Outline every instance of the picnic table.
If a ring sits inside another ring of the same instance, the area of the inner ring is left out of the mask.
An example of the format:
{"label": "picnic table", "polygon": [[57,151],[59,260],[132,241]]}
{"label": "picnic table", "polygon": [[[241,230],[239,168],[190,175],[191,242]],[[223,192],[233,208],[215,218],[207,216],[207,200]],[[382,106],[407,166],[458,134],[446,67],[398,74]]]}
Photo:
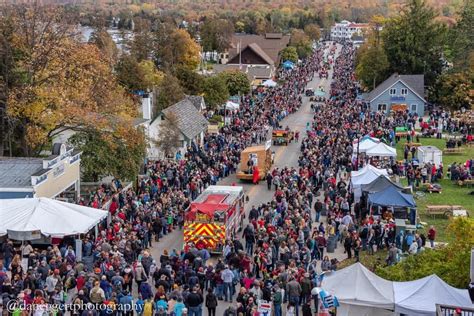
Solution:
{"label": "picnic table", "polygon": [[407,142],[404,144],[410,147],[419,147],[423,145],[421,143],[411,142]]}
{"label": "picnic table", "polygon": [[433,217],[436,215],[444,215],[447,217],[452,216],[454,210],[458,210],[463,208],[459,205],[427,205],[426,207],[426,211],[428,215],[432,215]]}
{"label": "picnic table", "polygon": [[443,153],[448,155],[451,154],[455,155],[456,154],[463,154],[465,153],[464,148],[458,147],[454,147],[456,148],[445,148],[443,151]]}
{"label": "picnic table", "polygon": [[457,182],[458,186],[462,186],[471,187],[474,185],[474,179],[470,179],[466,180],[458,180]]}

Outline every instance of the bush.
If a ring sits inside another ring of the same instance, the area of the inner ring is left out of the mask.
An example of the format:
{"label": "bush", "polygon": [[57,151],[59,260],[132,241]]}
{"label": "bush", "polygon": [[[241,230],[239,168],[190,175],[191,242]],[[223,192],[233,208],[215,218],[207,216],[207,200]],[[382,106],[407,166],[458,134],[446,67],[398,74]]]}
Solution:
{"label": "bush", "polygon": [[425,277],[432,274],[435,274],[452,286],[459,288],[467,288],[470,281],[470,256],[471,248],[474,244],[474,220],[471,218],[464,218],[460,217],[452,219],[448,229],[449,232],[454,235],[454,241],[447,245],[439,247],[434,250],[428,249],[417,255],[413,255],[408,257],[403,261],[393,266],[385,267],[378,267],[375,272],[382,277],[394,281],[409,281]]}

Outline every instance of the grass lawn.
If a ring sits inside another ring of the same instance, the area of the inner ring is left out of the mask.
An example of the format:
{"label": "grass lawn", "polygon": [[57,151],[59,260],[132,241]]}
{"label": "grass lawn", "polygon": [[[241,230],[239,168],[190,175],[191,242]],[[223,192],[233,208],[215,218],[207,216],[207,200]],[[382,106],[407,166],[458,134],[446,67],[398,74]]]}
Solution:
{"label": "grass lawn", "polygon": [[[368,251],[361,251],[359,256],[360,260],[361,263],[370,270],[374,271],[375,266],[385,266],[386,264],[385,260],[387,256],[387,251],[385,250],[380,250],[371,255],[366,252]],[[338,264],[338,270],[346,267],[351,265],[356,262],[354,258],[350,259],[346,259],[342,261]]]}
{"label": "grass lawn", "polygon": [[[428,192],[425,197],[416,199],[417,206],[421,221],[429,224],[425,229],[429,229],[429,225],[434,225],[438,233],[437,241],[449,242],[450,239],[445,230],[450,221],[442,215],[438,215],[434,218],[431,216],[426,215],[426,205],[460,205],[469,211],[471,218],[474,213],[474,197],[469,194],[474,188],[461,187],[447,179],[444,179],[440,181],[443,190],[441,194],[435,193],[429,194]],[[467,160],[474,157],[474,147],[463,147],[466,153],[462,155],[443,155],[442,159],[444,168],[445,175],[449,165],[453,163],[463,163]],[[420,143],[424,146],[435,146],[441,150],[447,147],[445,139],[427,138],[420,138]],[[403,138],[397,145],[397,160],[403,160],[403,153],[405,142]],[[402,184],[407,185],[406,179],[402,179]]]}

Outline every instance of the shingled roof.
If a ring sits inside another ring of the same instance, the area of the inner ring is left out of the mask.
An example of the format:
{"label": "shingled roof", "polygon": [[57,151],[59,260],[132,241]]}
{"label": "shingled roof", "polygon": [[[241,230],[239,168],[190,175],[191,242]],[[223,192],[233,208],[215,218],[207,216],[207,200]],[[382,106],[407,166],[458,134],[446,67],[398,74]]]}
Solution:
{"label": "shingled roof", "polygon": [[195,106],[189,98],[185,98],[179,102],[167,108],[162,111],[165,117],[175,115],[177,122],[177,127],[184,136],[189,139],[192,140],[202,132],[206,131],[208,126],[208,122]]}
{"label": "shingled roof", "polygon": [[390,77],[380,84],[365,97],[366,100],[371,101],[391,87],[400,80],[403,83],[411,90],[422,98],[424,99],[425,96],[424,91],[424,75],[400,75],[394,72]]}
{"label": "shingled roof", "polygon": [[[229,60],[233,59],[238,54],[239,42],[242,50],[251,45],[251,44],[256,44],[261,52],[262,51],[274,62],[270,64],[278,64],[280,51],[286,47],[289,43],[290,39],[290,35],[284,35],[280,33],[269,33],[265,35],[236,34],[232,36],[231,43],[231,47],[229,51]],[[256,46],[253,45],[252,49],[255,51]]]}

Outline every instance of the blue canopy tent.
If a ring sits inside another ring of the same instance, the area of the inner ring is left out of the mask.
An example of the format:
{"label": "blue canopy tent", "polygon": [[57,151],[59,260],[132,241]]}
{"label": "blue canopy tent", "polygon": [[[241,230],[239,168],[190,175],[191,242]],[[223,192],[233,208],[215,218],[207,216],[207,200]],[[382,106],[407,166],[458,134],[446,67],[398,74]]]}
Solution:
{"label": "blue canopy tent", "polygon": [[411,194],[407,194],[399,191],[398,187],[392,186],[388,186],[387,188],[381,191],[368,194],[368,200],[369,204],[378,206],[382,206],[398,208],[413,208],[417,206]]}
{"label": "blue canopy tent", "polygon": [[284,62],[283,65],[284,69],[293,69],[295,66],[293,62],[288,60]]}

